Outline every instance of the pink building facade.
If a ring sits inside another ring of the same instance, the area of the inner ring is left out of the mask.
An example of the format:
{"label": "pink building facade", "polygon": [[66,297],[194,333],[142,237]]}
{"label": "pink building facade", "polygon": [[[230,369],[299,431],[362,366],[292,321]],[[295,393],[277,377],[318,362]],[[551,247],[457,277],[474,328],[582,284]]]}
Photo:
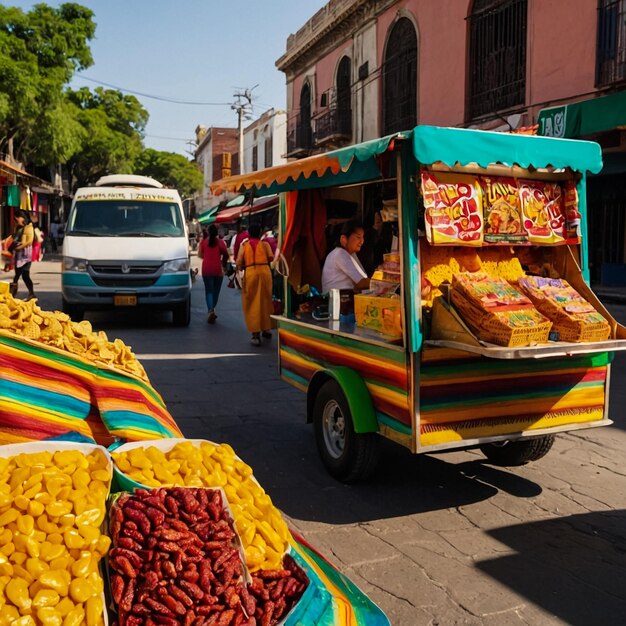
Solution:
{"label": "pink building facade", "polygon": [[540,134],[591,139],[602,145],[606,165],[601,175],[590,181],[590,231],[594,281],[626,286],[626,183],[626,55],[626,0],[436,0],[331,0],[287,40],[286,52],[275,64],[286,75],[288,128],[286,156],[296,158],[412,128],[418,124],[467,127],[504,131],[537,127]]}

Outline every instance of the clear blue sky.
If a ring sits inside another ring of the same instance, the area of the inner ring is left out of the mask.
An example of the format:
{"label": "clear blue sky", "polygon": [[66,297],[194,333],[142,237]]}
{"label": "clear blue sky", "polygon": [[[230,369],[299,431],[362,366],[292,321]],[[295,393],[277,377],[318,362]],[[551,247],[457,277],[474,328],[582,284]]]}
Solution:
{"label": "clear blue sky", "polygon": [[[254,90],[254,118],[270,107],[286,108],[285,75],[276,69],[275,62],[285,51],[288,34],[296,32],[327,0],[136,0],[76,0],[95,12],[96,34],[91,43],[94,65],[77,75],[71,87],[87,86],[93,89],[98,84],[84,79],[89,78],[127,90],[182,101],[231,103],[236,89],[257,86]],[[236,127],[236,115],[229,106],[185,105],[164,102],[136,95],[150,115],[145,138],[146,147],[185,154],[191,147],[185,143],[194,139],[196,125]],[[29,10],[35,2],[8,0],[4,4]],[[52,0],[46,3],[56,7],[63,2]]]}

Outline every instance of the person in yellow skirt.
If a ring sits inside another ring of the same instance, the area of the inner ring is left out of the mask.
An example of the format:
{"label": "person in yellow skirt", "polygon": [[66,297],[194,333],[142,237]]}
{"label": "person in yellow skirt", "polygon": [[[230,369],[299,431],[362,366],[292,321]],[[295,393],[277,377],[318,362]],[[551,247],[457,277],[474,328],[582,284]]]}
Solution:
{"label": "person in yellow skirt", "polygon": [[252,334],[251,343],[258,347],[261,343],[261,337],[271,339],[271,325],[270,316],[272,312],[272,276],[270,266],[274,256],[268,243],[260,240],[261,234],[261,225],[253,222],[248,229],[249,237],[240,247],[236,261],[237,268],[244,271],[244,277],[242,287],[242,307],[247,328]]}

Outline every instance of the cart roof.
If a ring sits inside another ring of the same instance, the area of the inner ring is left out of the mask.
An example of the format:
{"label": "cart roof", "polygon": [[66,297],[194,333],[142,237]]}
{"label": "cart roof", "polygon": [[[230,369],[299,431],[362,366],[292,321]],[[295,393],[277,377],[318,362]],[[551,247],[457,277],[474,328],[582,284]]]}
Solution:
{"label": "cart roof", "polygon": [[411,131],[403,132],[246,174],[225,178],[210,184],[213,193],[254,191],[256,195],[266,195],[278,192],[370,181],[382,177],[384,167],[378,157],[393,149],[397,140],[411,140],[415,157],[419,163],[427,165],[440,162],[448,166],[475,164],[481,167],[497,164],[525,168],[569,168],[584,174],[588,171],[598,173],[602,167],[601,148],[594,142],[467,129],[426,126],[417,126]]}
{"label": "cart roof", "polygon": [[415,157],[420,163],[428,165],[439,161],[451,167],[458,165],[463,166],[474,163],[484,168],[495,163],[510,166],[517,165],[522,168],[569,168],[584,174],[588,171],[598,173],[602,168],[602,158],[600,146],[594,142],[546,137],[458,128],[451,128],[428,126],[418,126],[412,131],[413,149]]}

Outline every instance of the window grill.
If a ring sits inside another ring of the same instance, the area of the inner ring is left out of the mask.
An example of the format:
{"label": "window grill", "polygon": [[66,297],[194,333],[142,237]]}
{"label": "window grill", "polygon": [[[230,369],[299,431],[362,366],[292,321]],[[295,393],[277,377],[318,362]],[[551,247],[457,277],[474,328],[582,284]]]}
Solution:
{"label": "window grill", "polygon": [[608,86],[618,82],[626,80],[626,0],[598,0],[596,71],[596,87]]}
{"label": "window grill", "polygon": [[255,144],[252,149],[252,170],[257,172],[258,168],[258,146]]}
{"label": "window grill", "polygon": [[311,112],[311,89],[308,82],[303,85],[300,95],[300,113],[290,121],[288,128],[287,141],[287,153],[291,155],[308,151],[313,147],[312,135]]}
{"label": "window grill", "polygon": [[475,0],[469,20],[470,53],[469,64],[469,99],[468,114],[471,119],[525,103],[527,38],[527,0]]}
{"label": "window grill", "polygon": [[389,36],[382,70],[383,86],[383,135],[413,128],[417,122],[417,38],[414,26],[408,18],[402,18],[394,24]]}
{"label": "window grill", "polygon": [[317,145],[330,142],[342,143],[349,142],[352,138],[351,77],[351,59],[345,55],[339,62],[335,88],[327,92],[327,109],[315,116],[315,141]]}
{"label": "window grill", "polygon": [[270,135],[265,138],[264,153],[264,167],[269,167],[273,165],[273,137],[274,136]]}

